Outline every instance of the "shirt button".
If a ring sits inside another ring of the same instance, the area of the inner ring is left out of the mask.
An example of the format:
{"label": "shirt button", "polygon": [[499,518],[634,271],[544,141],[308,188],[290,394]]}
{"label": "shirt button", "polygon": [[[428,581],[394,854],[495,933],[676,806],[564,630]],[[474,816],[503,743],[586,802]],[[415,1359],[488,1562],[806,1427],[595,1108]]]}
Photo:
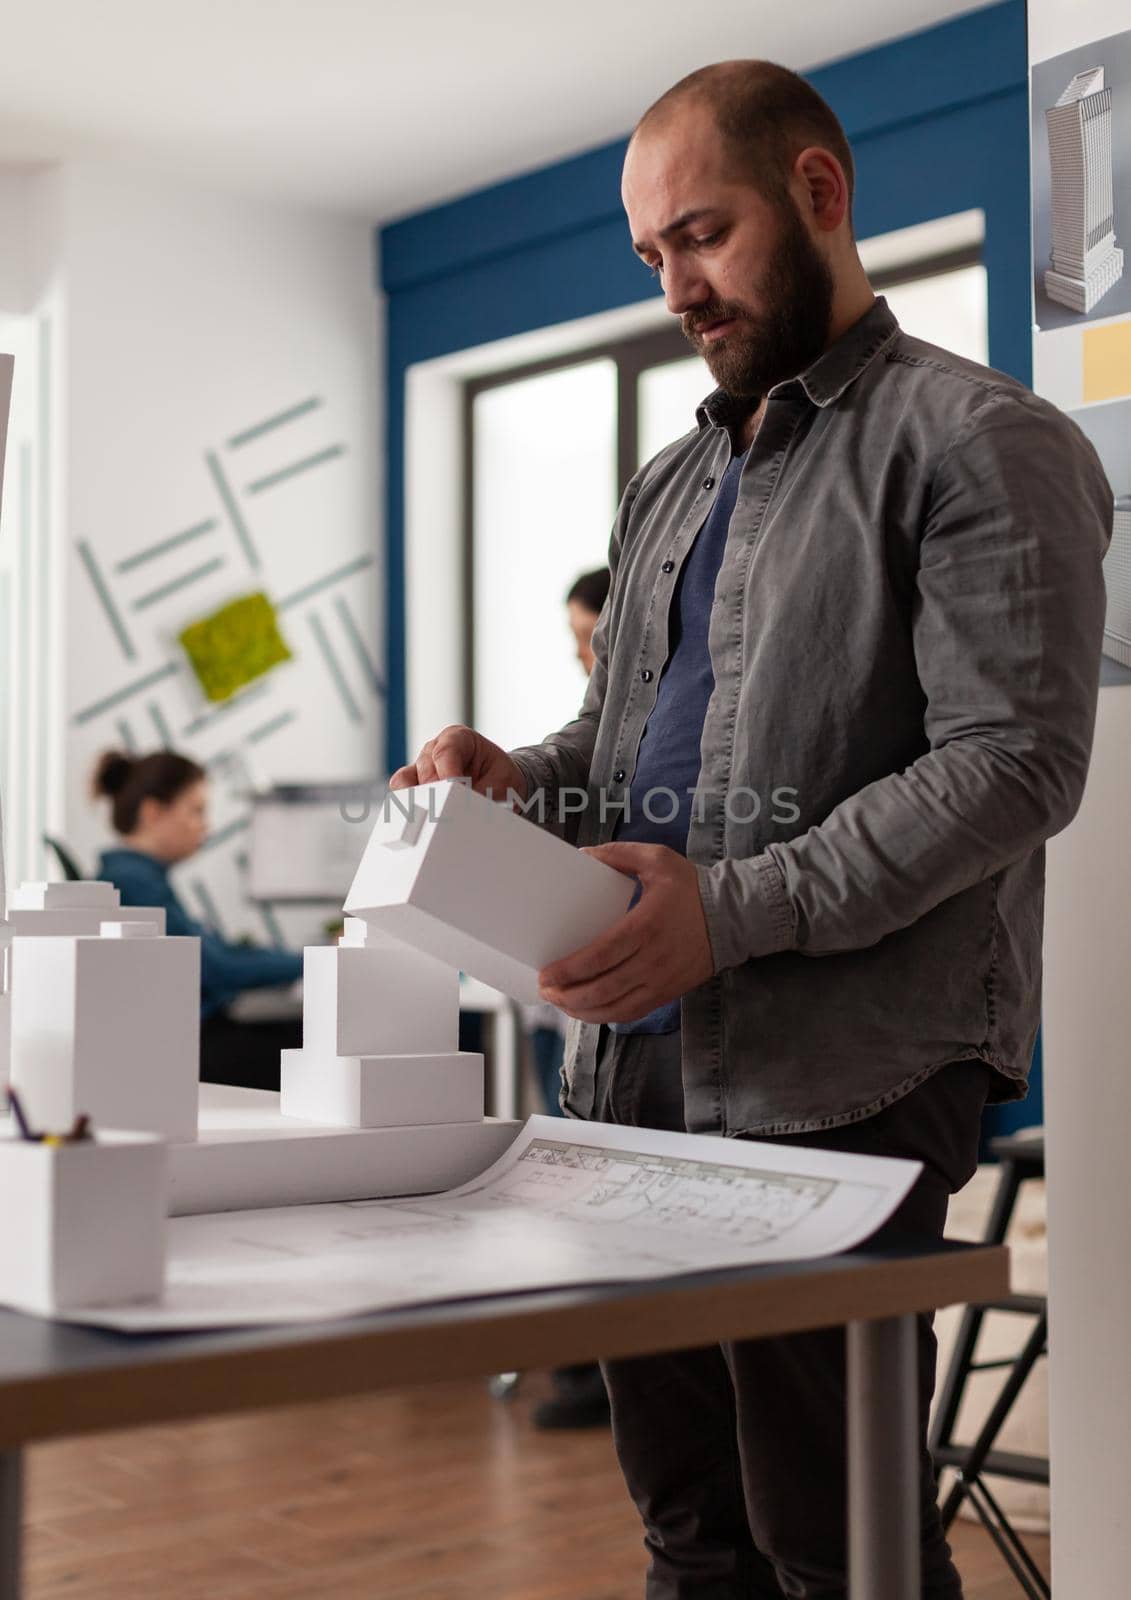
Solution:
{"label": "shirt button", "polygon": [[613,781],[617,783],[622,783],[626,777],[626,773],[625,769],[617,769],[613,774]]}
{"label": "shirt button", "polygon": [[704,490],[709,490],[713,488],[715,484],[715,480],[713,476],[709,476],[703,479],[702,486]]}
{"label": "shirt button", "polygon": [[653,680],[653,673],[651,669],[646,668],[641,671],[640,676],[642,682],[649,683]]}
{"label": "shirt button", "polygon": [[666,574],[671,573],[674,569],[674,562],[670,560],[665,560],[662,564],[661,571]]}

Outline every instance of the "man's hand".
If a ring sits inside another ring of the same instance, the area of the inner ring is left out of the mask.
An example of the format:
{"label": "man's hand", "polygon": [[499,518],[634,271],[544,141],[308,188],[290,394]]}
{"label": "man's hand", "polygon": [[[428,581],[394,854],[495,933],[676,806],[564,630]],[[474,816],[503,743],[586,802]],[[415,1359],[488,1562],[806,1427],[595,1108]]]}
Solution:
{"label": "man's hand", "polygon": [[445,728],[434,738],[425,743],[415,762],[396,771],[388,782],[390,789],[396,790],[447,779],[469,778],[473,789],[480,794],[490,791],[495,799],[502,801],[512,789],[523,800],[527,799],[525,778],[516,764],[505,751],[468,727],[460,725],[452,725]]}
{"label": "man's hand", "polygon": [[615,843],[588,849],[586,853],[641,881],[642,891],[638,902],[614,925],[582,949],[544,968],[539,974],[540,996],[569,1015],[587,1022],[633,1021],[700,985],[714,974],[714,963],[694,865],[668,847],[629,843]]}

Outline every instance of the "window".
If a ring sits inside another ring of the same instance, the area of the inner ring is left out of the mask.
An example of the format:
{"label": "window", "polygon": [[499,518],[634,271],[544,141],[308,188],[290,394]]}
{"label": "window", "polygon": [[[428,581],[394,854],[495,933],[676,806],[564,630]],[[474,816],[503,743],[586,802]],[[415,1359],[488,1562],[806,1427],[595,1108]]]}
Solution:
{"label": "window", "polygon": [[609,534],[621,492],[642,461],[695,425],[695,406],[714,387],[709,373],[674,324],[670,329],[469,382],[466,388],[466,553],[465,716],[470,723],[504,748],[535,742],[576,715],[586,686],[565,608],[565,597],[577,576],[606,564]]}

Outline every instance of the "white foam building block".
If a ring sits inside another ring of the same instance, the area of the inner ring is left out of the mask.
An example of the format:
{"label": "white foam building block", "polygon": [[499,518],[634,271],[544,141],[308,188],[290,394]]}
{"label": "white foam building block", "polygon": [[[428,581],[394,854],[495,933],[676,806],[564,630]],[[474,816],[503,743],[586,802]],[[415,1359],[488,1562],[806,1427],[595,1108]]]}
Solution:
{"label": "white foam building block", "polygon": [[0,1212],[6,1220],[0,1231],[0,1301],[34,1313],[47,1315],[101,1304],[158,1298],[163,1290],[165,1263],[165,1220],[168,1207],[168,1147],[160,1140],[143,1134],[99,1129],[94,1140],[52,1146],[23,1140],[12,1132],[0,1137]]}
{"label": "white foam building block", "polygon": [[384,1128],[477,1122],[483,1119],[485,1100],[484,1058],[480,1053],[459,1052],[431,1055],[319,1058],[299,1049],[281,1052],[281,1106],[286,1116],[337,1127]]}
{"label": "white foam building block", "polygon": [[459,979],[457,970],[390,938],[372,934],[365,924],[351,918],[339,946],[305,949],[303,1048],[281,1052],[281,1107],[284,1115],[326,1125],[365,1128],[468,1122],[484,1117],[484,1063],[481,1054],[458,1052]]}
{"label": "white foam building block", "polygon": [[437,1193],[458,1186],[479,1175],[504,1153],[522,1126],[520,1122],[485,1118],[475,1121],[373,1128],[332,1126],[282,1115],[278,1094],[203,1083],[201,1087],[199,1138],[170,1146],[170,1212],[177,1215]]}
{"label": "white foam building block", "polygon": [[26,881],[13,890],[8,902],[9,909],[34,910],[93,908],[114,909],[120,904],[120,892],[109,882],[98,880],[49,882]]}
{"label": "white foam building block", "polygon": [[[148,921],[157,934],[165,934],[165,910],[159,907],[120,907],[119,890],[106,882],[84,882],[68,884],[23,884],[12,891],[7,900],[7,921],[0,928],[0,1088],[9,1081],[11,1028],[10,993],[10,944],[13,936],[40,937],[64,935],[98,934],[102,924],[108,921]],[[46,896],[47,904],[41,908],[29,903],[40,898],[39,891],[44,889],[95,891],[89,898],[63,905]]]}
{"label": "white foam building block", "polygon": [[459,1006],[458,971],[404,945],[390,941],[383,946],[367,947],[344,943],[337,946],[308,947],[304,952],[303,1007],[303,1047],[306,1052],[322,1057],[440,1054],[458,1050]]}
{"label": "white foam building block", "polygon": [[474,793],[465,783],[441,782],[387,795],[345,903],[346,913],[524,1002],[538,999],[537,973],[546,965],[584,946],[628,911],[634,880],[575,849],[506,806]]}
{"label": "white foam building block", "polygon": [[11,951],[12,1007],[12,1078],[34,1123],[51,1128],[65,1128],[79,1112],[88,1114],[96,1125],[145,1131],[173,1140],[193,1139],[197,1129],[199,1076],[200,945],[197,938],[164,938],[151,933],[143,937],[61,936],[13,939]]}

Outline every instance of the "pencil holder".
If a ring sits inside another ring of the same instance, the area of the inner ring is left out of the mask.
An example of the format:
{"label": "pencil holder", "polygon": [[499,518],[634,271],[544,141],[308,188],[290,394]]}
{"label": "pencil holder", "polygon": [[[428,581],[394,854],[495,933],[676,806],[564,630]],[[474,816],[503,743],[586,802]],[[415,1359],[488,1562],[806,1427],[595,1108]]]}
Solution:
{"label": "pencil holder", "polygon": [[0,1212],[5,1220],[0,1232],[0,1302],[45,1315],[96,1305],[159,1298],[163,1290],[167,1196],[167,1146],[152,1135],[120,1131],[99,1131],[96,1138],[72,1143],[49,1144],[22,1139],[14,1133],[0,1139]]}

